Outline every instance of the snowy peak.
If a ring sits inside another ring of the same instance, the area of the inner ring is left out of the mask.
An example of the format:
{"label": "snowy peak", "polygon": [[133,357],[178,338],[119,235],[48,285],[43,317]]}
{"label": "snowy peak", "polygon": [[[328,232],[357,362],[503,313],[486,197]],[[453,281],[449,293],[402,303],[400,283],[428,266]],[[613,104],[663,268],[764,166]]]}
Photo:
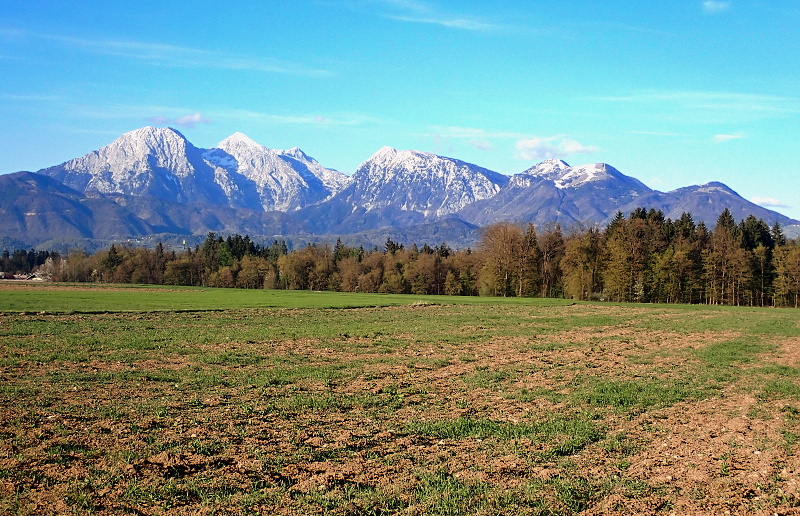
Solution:
{"label": "snowy peak", "polygon": [[561,188],[578,187],[586,184],[610,179],[619,177],[609,172],[609,167],[603,163],[595,163],[567,169],[563,170],[559,178],[555,180],[557,188]]}
{"label": "snowy peak", "polygon": [[268,211],[291,211],[325,200],[343,188],[347,179],[343,174],[326,169],[299,149],[294,149],[287,154],[267,148],[241,133],[236,132],[211,149],[200,149],[191,144],[181,133],[171,128],[144,127],[122,135],[113,142],[80,158],[73,159],[61,165],[40,171],[79,191],[154,197],[177,203],[197,202]]}
{"label": "snowy peak", "polygon": [[110,144],[93,153],[108,162],[109,166],[119,165],[151,156],[157,157],[156,167],[176,168],[175,172],[179,175],[186,175],[191,173],[191,167],[187,167],[185,161],[186,153],[196,148],[180,132],[172,128],[146,127],[126,133]]}
{"label": "snowy peak", "polygon": [[119,137],[116,141],[123,140],[137,140],[154,142],[168,140],[180,140],[186,142],[188,141],[182,133],[175,129],[170,127],[165,127],[161,128],[151,126],[147,126],[142,128],[125,133]]}
{"label": "snowy peak", "polygon": [[381,207],[393,206],[405,211],[440,216],[456,212],[472,202],[493,197],[509,181],[507,176],[464,162],[430,153],[408,150],[397,150],[390,147],[383,147],[359,167],[353,175],[351,186],[346,190],[349,202],[369,210]]}
{"label": "snowy peak", "polygon": [[696,193],[716,195],[720,195],[740,197],[740,195],[725,184],[716,181],[707,183],[680,188],[669,192],[671,194],[677,193],[679,194]]}
{"label": "snowy peak", "polygon": [[617,182],[638,189],[647,187],[637,180],[621,173],[613,167],[604,163],[595,163],[572,167],[562,160],[546,160],[523,172],[522,176],[531,176],[553,182],[557,188],[562,189],[583,187],[590,184],[604,182]]}
{"label": "snowy peak", "polygon": [[179,183],[198,174],[198,168],[207,170],[207,165],[203,162],[199,152],[181,133],[171,128],[144,127],[124,134],[108,145],[55,167],[44,169],[41,173],[48,175],[79,191],[118,194],[146,195],[179,200],[185,200],[180,193],[183,188]]}
{"label": "snowy peak", "polygon": [[388,162],[392,161],[397,157],[398,151],[390,146],[385,146],[380,149],[368,159],[365,163],[372,162]]}
{"label": "snowy peak", "polygon": [[252,182],[260,200],[261,208],[266,211],[293,211],[323,201],[341,190],[346,185],[347,177],[339,172],[325,168],[297,147],[284,151],[270,149],[256,142],[244,134],[237,132],[219,143],[217,148],[206,151],[205,156],[206,160]]}
{"label": "snowy peak", "polygon": [[227,151],[228,150],[236,148],[240,148],[257,149],[263,147],[263,146],[259,144],[241,132],[237,132],[222,141],[216,146],[219,148]]}
{"label": "snowy peak", "polygon": [[552,180],[560,176],[564,170],[571,168],[566,162],[558,159],[549,159],[535,165],[523,173],[523,174],[536,176]]}
{"label": "snowy peak", "polygon": [[303,161],[312,162],[317,162],[309,156],[298,147],[294,147],[290,149],[281,152],[283,155]]}
{"label": "snowy peak", "polygon": [[399,176],[421,180],[421,178],[435,176],[455,178],[461,176],[469,177],[475,175],[483,176],[488,181],[502,185],[508,182],[508,177],[481,167],[458,160],[431,153],[412,150],[398,150],[391,147],[383,147],[368,160],[360,165],[354,174],[354,178],[365,174],[387,178]]}
{"label": "snowy peak", "polygon": [[344,174],[336,170],[327,168],[323,166],[315,159],[304,152],[297,147],[287,150],[278,152],[281,158],[292,166],[302,176],[312,183],[319,181],[328,192],[328,198],[342,190],[349,184],[350,178]]}

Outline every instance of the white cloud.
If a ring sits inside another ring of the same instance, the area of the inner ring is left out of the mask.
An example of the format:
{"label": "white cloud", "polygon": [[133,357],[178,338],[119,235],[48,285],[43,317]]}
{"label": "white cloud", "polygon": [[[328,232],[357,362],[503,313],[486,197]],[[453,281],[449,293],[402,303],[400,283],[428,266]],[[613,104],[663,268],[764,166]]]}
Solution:
{"label": "white cloud", "polygon": [[651,118],[691,124],[714,123],[739,124],[768,119],[783,118],[800,114],[800,97],[795,97],[745,93],[683,90],[663,91],[654,90],[637,92],[627,95],[588,98],[588,100],[642,106],[648,110]]}
{"label": "white cloud", "polygon": [[712,137],[712,142],[716,144],[724,143],[733,140],[746,138],[746,136],[740,133],[735,134],[717,134]]}
{"label": "white cloud", "polygon": [[531,136],[522,133],[501,131],[489,131],[482,129],[466,127],[450,126],[431,126],[431,130],[438,136],[447,138],[484,140],[495,139],[523,139]]}
{"label": "white cloud", "polygon": [[516,144],[517,153],[516,157],[519,159],[540,161],[547,159],[563,158],[568,155],[581,154],[588,154],[596,151],[596,147],[586,146],[575,140],[561,136],[554,136],[544,138],[536,137],[528,139],[519,140]]}
{"label": "white cloud", "polygon": [[714,14],[722,12],[727,10],[731,8],[731,2],[725,1],[707,0],[702,3],[702,7],[704,12],[708,14]]}
{"label": "white cloud", "polygon": [[170,125],[175,120],[159,115],[151,117],[147,118],[147,122],[157,126],[166,125]]}
{"label": "white cloud", "polygon": [[510,131],[489,131],[476,128],[452,126],[434,126],[430,128],[435,132],[428,135],[438,139],[456,139],[465,140],[467,144],[479,150],[494,151],[493,140],[515,140],[516,158],[527,160],[538,160],[560,158],[569,155],[594,153],[598,148],[585,145],[564,135],[558,135],[547,137],[538,137],[528,134]]}
{"label": "white cloud", "polygon": [[485,140],[475,139],[471,139],[473,140],[468,141],[468,145],[478,150],[485,151],[495,151],[492,145],[489,141]]}
{"label": "white cloud", "polygon": [[202,123],[209,123],[209,120],[205,118],[198,112],[191,114],[180,117],[174,121],[176,124],[182,127],[193,127],[197,124]]}
{"label": "white cloud", "polygon": [[662,137],[660,136],[671,137],[685,137],[689,135],[682,133],[675,132],[655,131],[630,131],[631,134],[650,136],[657,136]]}
{"label": "white cloud", "polygon": [[473,31],[489,31],[501,28],[500,25],[486,22],[474,17],[457,15],[439,10],[430,4],[425,2],[413,0],[375,0],[375,2],[389,7],[394,12],[384,13],[384,17],[394,20],[413,23],[432,24],[454,29]]}
{"label": "white cloud", "polygon": [[302,65],[277,59],[238,55],[190,47],[132,40],[96,39],[42,33],[26,32],[25,36],[44,41],[48,41],[63,45],[89,53],[118,57],[146,62],[152,65],[181,68],[200,68],[249,71],[313,77],[327,77],[333,75],[329,70],[308,68]]}
{"label": "white cloud", "polygon": [[481,129],[450,126],[431,126],[431,129],[437,137],[454,138],[486,138],[488,134],[487,131]]}
{"label": "white cloud", "polygon": [[211,116],[216,120],[257,122],[271,124],[304,125],[345,126],[356,126],[370,124],[381,124],[385,122],[379,118],[357,113],[342,113],[331,116],[325,116],[318,114],[296,114],[280,115],[248,110],[230,109],[209,112]]}
{"label": "white cloud", "polygon": [[754,197],[749,200],[755,204],[760,205],[764,207],[785,208],[791,208],[791,206],[777,199],[770,197]]}
{"label": "white cloud", "polygon": [[206,124],[211,122],[208,119],[202,116],[198,111],[194,113],[185,115],[173,119],[160,115],[148,118],[147,121],[155,125],[175,125],[180,127],[191,128],[195,127],[198,124]]}

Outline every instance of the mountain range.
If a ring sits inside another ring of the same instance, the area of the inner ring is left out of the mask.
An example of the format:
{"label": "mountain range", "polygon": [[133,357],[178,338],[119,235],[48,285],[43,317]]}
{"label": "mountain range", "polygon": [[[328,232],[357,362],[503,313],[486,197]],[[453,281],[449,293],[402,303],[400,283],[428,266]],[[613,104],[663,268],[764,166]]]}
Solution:
{"label": "mountain range", "polygon": [[400,242],[444,242],[456,246],[473,245],[479,237],[479,228],[499,221],[531,222],[541,226],[559,224],[566,229],[607,223],[619,210],[625,214],[639,207],[659,209],[675,220],[685,212],[711,226],[725,207],[739,220],[750,215],[785,226],[800,225],[800,222],[747,201],[721,182],[690,186],[669,192],[659,192],[603,162],[573,167],[560,160],[547,160],[511,177],[472,164],[430,153],[384,147],[359,166],[351,176],[325,167],[296,147],[286,151],[270,149],[237,132],[209,150],[196,147],[175,129],[147,127],[126,133],[107,146],[61,164],[33,172],[0,175],[0,213],[4,245],[68,248],[77,246],[87,248],[113,241],[154,242],[199,241],[209,232],[246,234],[261,239],[283,238],[298,243],[342,238],[348,244],[380,245],[390,237]]}

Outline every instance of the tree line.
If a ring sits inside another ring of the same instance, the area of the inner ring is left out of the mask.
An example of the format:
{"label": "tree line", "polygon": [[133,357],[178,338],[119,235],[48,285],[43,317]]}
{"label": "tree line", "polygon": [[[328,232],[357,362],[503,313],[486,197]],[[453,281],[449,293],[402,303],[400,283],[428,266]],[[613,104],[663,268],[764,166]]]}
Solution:
{"label": "tree line", "polygon": [[38,268],[46,263],[48,259],[58,259],[60,255],[56,252],[19,249],[12,251],[5,249],[0,256],[0,273],[8,273],[11,277],[15,274],[30,274]]}
{"label": "tree line", "polygon": [[726,208],[711,229],[684,213],[678,220],[666,219],[661,211],[638,208],[626,216],[618,212],[609,225],[564,233],[559,226],[545,228],[501,222],[484,228],[477,248],[454,250],[444,243],[437,246],[404,246],[389,238],[382,249],[345,246],[340,240],[333,244],[310,244],[291,252],[283,241],[263,246],[242,235],[223,237],[211,232],[200,246],[179,251],[165,249],[161,243],[153,249],[115,245],[92,254],[77,250],[65,256],[47,255],[37,269],[55,281],[135,283],[194,286],[480,296],[553,297],[581,300],[759,306],[800,306],[800,242],[786,238],[779,223],[771,226],[752,216],[737,222]]}

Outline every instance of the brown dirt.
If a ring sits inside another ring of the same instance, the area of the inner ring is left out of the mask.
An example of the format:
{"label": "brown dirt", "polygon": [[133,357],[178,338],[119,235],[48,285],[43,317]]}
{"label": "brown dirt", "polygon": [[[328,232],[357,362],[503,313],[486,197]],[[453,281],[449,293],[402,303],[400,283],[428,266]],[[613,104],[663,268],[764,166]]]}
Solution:
{"label": "brown dirt", "polygon": [[[692,361],[678,352],[731,338],[735,334],[707,332],[685,335],[655,332],[644,335],[632,328],[612,327],[527,337],[497,337],[473,344],[406,347],[384,353],[384,361],[367,362],[357,376],[330,384],[318,378],[267,387],[217,385],[199,396],[186,386],[152,379],[166,371],[184,371],[199,365],[176,357],[122,363],[103,361],[46,363],[29,361],[0,369],[0,382],[28,387],[37,393],[17,402],[7,395],[0,407],[0,509],[23,514],[168,514],[367,514],[369,498],[393,501],[382,514],[425,514],[433,511],[415,495],[426,473],[442,472],[467,485],[488,484],[490,497],[539,489],[549,501],[555,485],[578,480],[589,482],[586,504],[573,508],[553,500],[549,506],[516,508],[519,513],[608,515],[647,514],[705,515],[729,514],[800,515],[800,458],[796,445],[786,444],[785,433],[799,431],[785,400],[763,401],[733,386],[711,398],[639,412],[597,411],[597,420],[607,436],[563,458],[546,455],[552,444],[523,437],[511,440],[431,437],[406,431],[406,422],[466,418],[516,423],[571,410],[566,402],[541,397],[522,401],[507,394],[522,390],[547,389],[567,394],[576,375],[645,377],[660,366]],[[266,355],[300,354],[316,364],[364,361],[364,354],[323,347],[318,339],[242,343],[205,343],[202,351],[212,353],[258,346]],[[368,409],[356,403],[334,409],[304,410],[281,405],[289,395],[358,397],[370,393],[386,404],[397,399],[396,410]],[[487,371],[515,371],[509,383],[485,386],[464,380]],[[797,338],[781,343],[776,362],[795,367],[800,361]],[[67,374],[81,373],[97,381],[70,384],[35,384],[32,380]],[[502,514],[503,502],[483,501],[475,513]],[[259,366],[220,366],[219,370],[233,375]],[[255,490],[261,496],[250,505],[246,496]],[[344,339],[349,344],[370,343],[365,338]],[[394,336],[412,341],[413,334]],[[549,350],[544,344],[564,345]]]}

